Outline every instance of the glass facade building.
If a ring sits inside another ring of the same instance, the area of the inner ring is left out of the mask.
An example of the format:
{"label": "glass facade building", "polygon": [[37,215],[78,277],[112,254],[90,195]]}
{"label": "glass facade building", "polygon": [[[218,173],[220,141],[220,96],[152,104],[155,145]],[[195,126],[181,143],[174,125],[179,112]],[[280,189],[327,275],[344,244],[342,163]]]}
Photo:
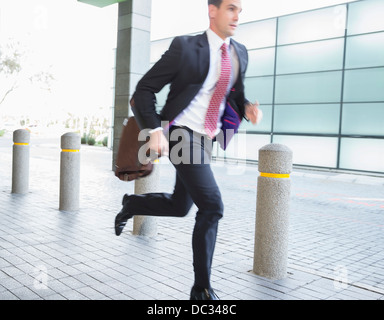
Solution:
{"label": "glass facade building", "polygon": [[[365,0],[258,21],[241,24],[235,38],[247,47],[249,55],[249,62],[245,83],[247,99],[258,100],[264,113],[263,121],[257,127],[243,120],[241,132],[226,152],[216,147],[216,157],[258,161],[258,150],[263,146],[270,143],[282,143],[293,150],[293,164],[313,167],[384,173],[384,0]],[[168,47],[172,38],[152,41],[151,63],[154,63]],[[159,108],[164,104],[168,90],[166,88],[157,96]]]}

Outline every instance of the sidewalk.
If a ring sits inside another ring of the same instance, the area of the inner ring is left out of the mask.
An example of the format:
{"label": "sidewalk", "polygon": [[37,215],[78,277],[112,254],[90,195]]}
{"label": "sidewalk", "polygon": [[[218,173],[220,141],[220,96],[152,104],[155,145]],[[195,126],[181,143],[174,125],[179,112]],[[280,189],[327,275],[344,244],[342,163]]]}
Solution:
{"label": "sidewalk", "polygon": [[[86,299],[139,300],[188,300],[193,278],[191,240],[195,208],[184,218],[157,218],[158,236],[151,238],[132,235],[131,220],[120,237],[115,236],[113,226],[115,216],[120,209],[123,193],[133,193],[134,183],[120,182],[112,173],[112,152],[106,148],[81,146],[81,192],[79,213],[59,212],[59,140],[51,142],[37,139],[31,141],[30,180],[30,192],[25,195],[11,194],[12,142],[8,137],[1,137],[0,145],[0,300],[57,300],[61,299],[80,300]],[[222,300],[384,300],[384,178],[349,174],[326,173],[317,171],[295,170],[292,176],[291,206],[288,272],[286,279],[272,281],[252,273],[258,166],[248,165],[226,165],[217,162],[213,168],[222,191],[225,208],[224,217],[220,223],[212,273],[213,286]],[[174,177],[173,169],[165,159],[160,163],[161,191],[172,192]]]}

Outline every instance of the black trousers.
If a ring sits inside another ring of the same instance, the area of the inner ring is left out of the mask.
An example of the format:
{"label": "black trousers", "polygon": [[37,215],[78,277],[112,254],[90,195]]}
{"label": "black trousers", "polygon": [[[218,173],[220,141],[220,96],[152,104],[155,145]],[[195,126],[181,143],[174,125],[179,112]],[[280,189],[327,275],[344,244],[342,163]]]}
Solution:
{"label": "black trousers", "polygon": [[212,260],[214,252],[219,221],[223,215],[223,204],[220,191],[215,180],[210,164],[212,148],[212,141],[205,136],[196,133],[185,127],[172,127],[169,133],[170,152],[169,157],[176,170],[176,180],[173,193],[153,193],[129,196],[129,213],[134,215],[151,216],[164,216],[183,217],[187,215],[194,203],[198,209],[196,216],[192,239],[193,259],[195,278],[195,285],[209,289]]}

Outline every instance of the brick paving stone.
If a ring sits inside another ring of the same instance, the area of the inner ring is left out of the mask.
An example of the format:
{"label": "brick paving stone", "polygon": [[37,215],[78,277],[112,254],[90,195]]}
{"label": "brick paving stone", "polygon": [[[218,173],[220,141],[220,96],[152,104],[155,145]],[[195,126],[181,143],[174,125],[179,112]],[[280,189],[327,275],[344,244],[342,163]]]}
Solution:
{"label": "brick paving stone", "polygon": [[0,292],[0,300],[20,300],[16,295],[11,292],[7,290],[8,291]]}
{"label": "brick paving stone", "polygon": [[57,293],[44,297],[44,300],[49,300],[47,301],[52,300],[56,301],[63,300],[69,300],[67,299],[62,295]]}
{"label": "brick paving stone", "polygon": [[20,287],[12,290],[12,294],[13,294],[21,300],[41,300],[41,297],[33,291],[27,287]]}
{"label": "brick paving stone", "polygon": [[[120,209],[123,193],[134,193],[134,183],[125,183],[115,178],[111,169],[112,152],[105,148],[83,146],[81,152],[81,182],[80,211],[72,213],[58,211],[59,169],[59,149],[43,141],[37,145],[31,142],[30,191],[25,195],[10,194],[12,153],[9,147],[13,144],[2,137],[0,145],[0,300],[36,299],[53,300],[73,300],[179,300],[188,299],[193,280],[191,240],[196,208],[192,208],[186,218],[157,218],[158,235],[154,237],[132,236],[133,224],[130,220],[120,238],[114,235],[113,225],[114,217]],[[225,212],[220,224],[212,271],[212,285],[223,300],[384,300],[384,212],[382,190],[384,178],[311,171],[295,169],[292,175],[287,278],[277,280],[269,280],[252,273],[255,223],[256,216],[257,166],[246,164],[244,173],[232,175],[237,166],[218,163],[212,166],[223,195]],[[160,165],[161,190],[171,192],[175,178],[174,169],[163,159]],[[46,270],[47,286],[44,290],[35,285],[42,268]],[[346,287],[337,288],[338,280],[346,270]]]}
{"label": "brick paving stone", "polygon": [[83,287],[75,290],[90,300],[101,300],[109,298],[106,295],[99,291],[91,287]]}

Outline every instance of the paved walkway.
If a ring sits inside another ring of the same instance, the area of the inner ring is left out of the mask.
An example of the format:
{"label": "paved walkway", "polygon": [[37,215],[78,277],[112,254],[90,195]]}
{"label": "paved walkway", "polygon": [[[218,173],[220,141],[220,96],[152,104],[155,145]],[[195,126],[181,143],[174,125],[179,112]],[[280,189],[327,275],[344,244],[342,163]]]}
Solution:
{"label": "paved walkway", "polygon": [[[81,184],[80,209],[77,213],[59,212],[59,139],[54,141],[32,138],[30,168],[30,192],[25,195],[11,194],[12,148],[11,137],[0,137],[0,300],[110,299],[115,300],[187,300],[192,283],[191,234],[194,221],[194,207],[186,218],[157,218],[158,235],[151,238],[132,235],[132,221],[119,238],[114,235],[113,223],[115,215],[120,209],[123,194],[133,192],[134,184],[118,181],[111,170],[111,151],[106,148],[83,146],[81,152]],[[225,205],[225,215],[220,224],[212,277],[214,287],[222,300],[338,300],[384,300],[384,178],[350,174],[342,174],[300,170],[296,169],[292,175],[292,195],[290,223],[288,274],[284,280],[272,281],[252,273],[256,198],[257,166],[227,165],[218,163],[213,166],[218,181],[221,186]],[[164,159],[160,165],[161,186],[164,191],[172,191],[174,178],[173,168]]]}

